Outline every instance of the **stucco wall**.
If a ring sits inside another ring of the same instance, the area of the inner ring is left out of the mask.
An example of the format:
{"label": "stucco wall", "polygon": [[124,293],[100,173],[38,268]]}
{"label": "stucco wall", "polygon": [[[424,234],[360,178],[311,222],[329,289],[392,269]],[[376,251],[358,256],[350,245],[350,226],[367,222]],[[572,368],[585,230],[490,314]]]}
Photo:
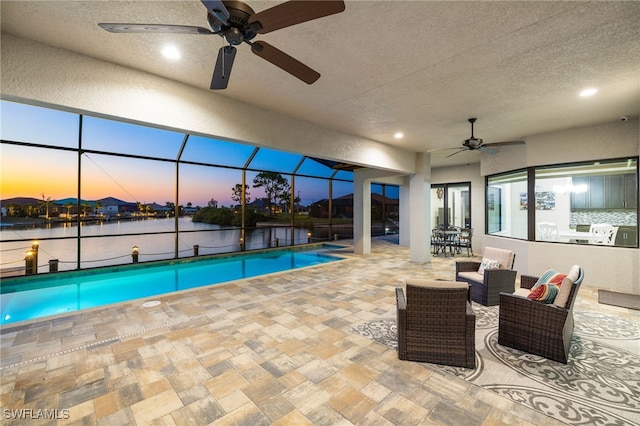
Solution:
{"label": "stucco wall", "polygon": [[[552,133],[531,136],[526,138],[526,147],[512,147],[507,150],[501,149],[500,155],[492,156],[483,159],[481,171],[482,176],[517,169],[522,167],[635,156],[640,153],[640,125],[637,116],[625,122],[618,121],[597,126],[573,129]],[[563,272],[575,263],[585,267],[585,276],[584,285],[627,293],[640,294],[640,250],[631,248],[600,246],[559,244],[527,241],[484,235],[484,245],[512,249],[517,252],[515,266],[520,274],[539,275],[550,267]]]}
{"label": "stucco wall", "polygon": [[160,127],[280,149],[322,158],[336,160],[398,172],[412,172],[415,167],[415,153],[378,142],[343,133],[230,99],[207,90],[203,90],[50,46],[2,33],[0,93],[3,99],[15,100],[77,112],[134,122],[151,124]]}

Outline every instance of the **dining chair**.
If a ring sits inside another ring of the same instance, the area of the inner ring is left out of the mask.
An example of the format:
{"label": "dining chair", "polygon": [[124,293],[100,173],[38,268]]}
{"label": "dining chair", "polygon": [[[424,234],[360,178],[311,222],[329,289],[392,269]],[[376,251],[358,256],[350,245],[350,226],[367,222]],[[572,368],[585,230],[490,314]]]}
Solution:
{"label": "dining chair", "polygon": [[538,234],[538,239],[542,241],[558,241],[559,233],[558,227],[555,223],[549,222],[537,222]]}
{"label": "dining chair", "polygon": [[475,255],[473,253],[472,244],[473,228],[461,228],[458,240],[458,250],[461,254],[462,249],[466,248],[467,252],[467,256],[471,255],[471,256]]}
{"label": "dining chair", "polygon": [[589,243],[599,245],[614,245],[616,236],[618,231],[618,227],[607,224],[592,224],[590,230],[591,235]]}

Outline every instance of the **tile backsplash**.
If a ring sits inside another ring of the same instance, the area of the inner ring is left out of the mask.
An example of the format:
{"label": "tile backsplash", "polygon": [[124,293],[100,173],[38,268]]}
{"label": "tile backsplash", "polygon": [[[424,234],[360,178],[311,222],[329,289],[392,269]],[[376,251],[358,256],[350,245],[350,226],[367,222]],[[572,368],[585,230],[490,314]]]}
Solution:
{"label": "tile backsplash", "polygon": [[570,226],[573,227],[578,224],[585,224],[606,223],[618,226],[637,226],[637,212],[634,210],[628,210],[614,209],[610,210],[600,209],[594,210],[586,210],[572,211]]}

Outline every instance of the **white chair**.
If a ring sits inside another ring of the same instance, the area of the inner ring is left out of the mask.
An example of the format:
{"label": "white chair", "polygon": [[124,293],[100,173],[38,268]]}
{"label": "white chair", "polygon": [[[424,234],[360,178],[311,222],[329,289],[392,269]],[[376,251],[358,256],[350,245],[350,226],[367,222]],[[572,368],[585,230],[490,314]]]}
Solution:
{"label": "white chair", "polygon": [[590,244],[605,245],[614,245],[616,236],[617,235],[618,227],[607,224],[592,224],[590,228],[590,233],[592,234],[589,241]]}
{"label": "white chair", "polygon": [[537,222],[538,234],[538,239],[542,241],[558,241],[559,235],[558,227],[555,223],[547,222]]}

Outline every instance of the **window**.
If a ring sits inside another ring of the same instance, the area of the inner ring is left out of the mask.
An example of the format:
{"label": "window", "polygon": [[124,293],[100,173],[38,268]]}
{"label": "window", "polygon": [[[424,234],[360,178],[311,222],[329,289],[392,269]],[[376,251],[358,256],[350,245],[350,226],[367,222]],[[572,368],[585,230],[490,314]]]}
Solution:
{"label": "window", "polygon": [[527,170],[513,172],[487,178],[486,201],[486,228],[488,234],[523,239],[527,239]]}
{"label": "window", "polygon": [[[487,234],[554,243],[609,245],[627,247],[638,247],[637,213],[638,207],[638,157],[538,167],[487,177],[486,202]],[[529,184],[527,176],[534,176],[534,181]]]}
{"label": "window", "polygon": [[550,241],[577,244],[598,244],[631,247],[637,247],[637,159],[610,160],[539,168],[535,170],[535,202],[536,241]]}

